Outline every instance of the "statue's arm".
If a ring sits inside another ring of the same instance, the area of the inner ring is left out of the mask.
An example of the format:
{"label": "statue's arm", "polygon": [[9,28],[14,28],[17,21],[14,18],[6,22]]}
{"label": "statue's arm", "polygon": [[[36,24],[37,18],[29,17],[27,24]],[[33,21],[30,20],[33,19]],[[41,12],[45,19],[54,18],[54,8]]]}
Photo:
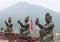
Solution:
{"label": "statue's arm", "polygon": [[39,24],[39,19],[36,19],[35,23],[39,28],[43,29],[45,27],[43,25]]}
{"label": "statue's arm", "polygon": [[54,25],[52,22],[50,25],[46,26],[44,26],[44,28],[51,29],[53,29]]}
{"label": "statue's arm", "polygon": [[44,28],[44,26],[38,23],[36,23],[37,26],[42,29]]}
{"label": "statue's arm", "polygon": [[22,21],[17,21],[17,23],[19,23],[21,27],[25,27],[24,26],[21,22]]}
{"label": "statue's arm", "polygon": [[8,24],[5,20],[6,27]]}

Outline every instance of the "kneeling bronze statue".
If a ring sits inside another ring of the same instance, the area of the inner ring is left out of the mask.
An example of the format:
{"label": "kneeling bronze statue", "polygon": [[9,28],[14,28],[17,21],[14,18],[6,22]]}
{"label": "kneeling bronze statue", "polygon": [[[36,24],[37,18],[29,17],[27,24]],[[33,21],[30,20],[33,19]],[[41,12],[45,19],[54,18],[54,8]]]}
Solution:
{"label": "kneeling bronze statue", "polygon": [[14,30],[12,29],[13,25],[11,21],[12,21],[10,16],[8,19],[8,23],[6,20],[5,22],[7,29],[6,31],[5,29],[5,32],[10,33]]}
{"label": "kneeling bronze statue", "polygon": [[19,20],[16,22],[19,23],[21,27],[20,30],[20,35],[25,36],[31,35],[30,34],[29,25],[28,21],[29,23],[29,16],[27,16],[24,21],[25,23],[24,24]]}
{"label": "kneeling bronze statue", "polygon": [[[39,24],[39,19],[38,18],[36,19],[35,23],[40,29],[39,33],[40,35],[40,40],[43,42],[47,42],[53,41],[53,33],[54,23],[52,21],[52,16],[48,13],[46,13],[45,18],[46,24],[44,25]],[[50,41],[48,41],[48,40],[49,40]]]}

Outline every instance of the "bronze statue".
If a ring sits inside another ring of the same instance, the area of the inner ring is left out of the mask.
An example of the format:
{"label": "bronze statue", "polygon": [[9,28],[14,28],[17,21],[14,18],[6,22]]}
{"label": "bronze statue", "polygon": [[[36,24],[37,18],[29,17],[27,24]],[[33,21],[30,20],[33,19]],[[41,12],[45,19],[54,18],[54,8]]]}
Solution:
{"label": "bronze statue", "polygon": [[39,25],[40,31],[39,30],[40,36],[40,40],[43,42],[48,42],[47,40],[47,39],[50,40],[49,42],[52,41],[53,41],[53,33],[54,23],[52,21],[52,15],[51,17],[50,13],[46,13],[45,18],[46,24],[44,25],[39,24],[39,19],[37,18],[35,23],[38,27]]}
{"label": "bronze statue", "polygon": [[13,25],[11,21],[12,21],[10,16],[8,19],[8,23],[6,20],[5,22],[7,29],[5,32],[10,33],[14,30],[12,28],[13,26]]}
{"label": "bronze statue", "polygon": [[20,35],[24,36],[28,36],[30,33],[29,26],[29,22],[28,24],[29,20],[29,16],[27,16],[24,21],[26,23],[23,24],[20,20],[16,22],[19,23],[21,27],[20,30]]}

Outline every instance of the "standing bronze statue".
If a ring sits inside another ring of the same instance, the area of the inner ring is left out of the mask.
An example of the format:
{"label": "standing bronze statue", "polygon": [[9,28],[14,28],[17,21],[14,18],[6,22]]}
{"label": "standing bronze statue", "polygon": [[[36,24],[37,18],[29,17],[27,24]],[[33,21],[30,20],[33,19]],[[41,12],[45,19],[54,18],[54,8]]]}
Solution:
{"label": "standing bronze statue", "polygon": [[12,21],[10,16],[8,19],[8,23],[6,20],[5,22],[7,29],[5,32],[10,33],[14,30],[12,28],[13,26]]}
{"label": "standing bronze statue", "polygon": [[30,35],[29,24],[29,16],[27,16],[24,21],[26,23],[23,24],[20,20],[16,22],[19,23],[21,27],[20,30],[20,35],[25,36],[26,36]]}
{"label": "standing bronze statue", "polygon": [[[35,23],[40,29],[39,33],[40,35],[40,39],[42,42],[49,42],[53,41],[53,33],[54,23],[52,21],[52,15],[51,17],[50,13],[46,13],[45,18],[46,24],[44,25],[39,24],[39,19],[37,18],[35,22]],[[48,41],[48,40],[49,40],[50,41]]]}

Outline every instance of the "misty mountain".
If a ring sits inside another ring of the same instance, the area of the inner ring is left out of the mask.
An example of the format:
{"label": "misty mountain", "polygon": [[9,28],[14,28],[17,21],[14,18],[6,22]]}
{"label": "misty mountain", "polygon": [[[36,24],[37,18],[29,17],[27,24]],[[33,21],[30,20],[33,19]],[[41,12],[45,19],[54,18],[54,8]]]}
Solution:
{"label": "misty mountain", "polygon": [[40,20],[40,23],[44,24],[45,22],[45,14],[48,12],[52,15],[53,21],[55,25],[54,30],[56,32],[60,32],[60,13],[55,12],[49,9],[45,8],[41,6],[31,4],[23,2],[19,2],[21,3],[18,3],[14,5],[12,5],[12,6],[7,8],[2,11],[0,11],[0,27],[6,27],[4,23],[4,21],[8,19],[8,17],[12,17],[12,19],[14,26],[13,28],[16,28],[13,30],[19,30],[20,27],[18,23],[17,25],[17,20],[21,20],[23,22],[25,17],[28,16],[32,17],[33,19],[33,23],[36,19],[37,16]]}

